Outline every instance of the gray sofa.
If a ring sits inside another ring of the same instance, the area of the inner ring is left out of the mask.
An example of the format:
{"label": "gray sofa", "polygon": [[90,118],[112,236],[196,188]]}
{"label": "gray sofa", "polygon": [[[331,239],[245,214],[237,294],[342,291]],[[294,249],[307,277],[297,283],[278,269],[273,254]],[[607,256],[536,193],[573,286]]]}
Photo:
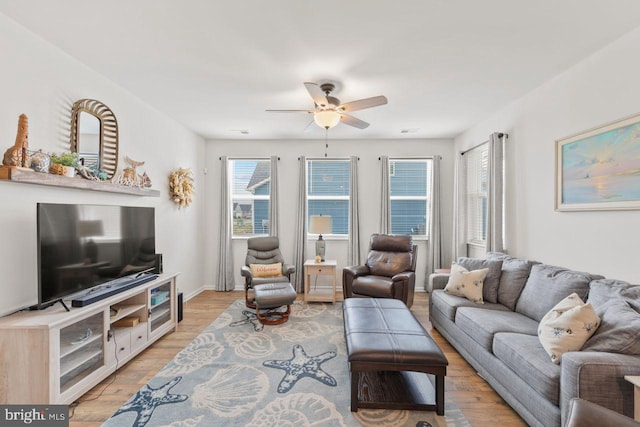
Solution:
{"label": "gray sofa", "polygon": [[[633,386],[623,379],[625,375],[640,375],[640,286],[634,286],[622,281],[608,280],[596,275],[510,257],[501,253],[489,253],[486,260],[462,258],[457,262],[469,270],[490,268],[483,286],[484,304],[478,304],[461,297],[454,296],[444,291],[449,278],[447,274],[432,274],[427,289],[430,294],[429,316],[432,324],[527,423],[533,426],[564,426],[572,398],[582,398],[628,416],[633,416]],[[574,292],[593,305],[601,319],[601,325],[580,351],[566,353],[561,357],[560,365],[552,363],[537,337],[538,325],[543,316],[557,303]]]}

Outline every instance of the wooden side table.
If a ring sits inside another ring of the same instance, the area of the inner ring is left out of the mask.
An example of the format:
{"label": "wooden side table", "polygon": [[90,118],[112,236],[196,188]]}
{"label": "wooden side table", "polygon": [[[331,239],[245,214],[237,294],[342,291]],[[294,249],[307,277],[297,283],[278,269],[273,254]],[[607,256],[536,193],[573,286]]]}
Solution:
{"label": "wooden side table", "polygon": [[[337,260],[326,260],[317,264],[314,260],[307,260],[304,264],[304,302],[306,303],[310,301],[321,302],[336,302],[336,274]],[[332,280],[332,284],[331,288],[311,289],[311,277],[312,275],[316,276],[323,275],[331,276]],[[327,292],[328,289],[331,293]]]}
{"label": "wooden side table", "polygon": [[634,385],[634,418],[636,421],[640,421],[640,376],[624,376],[625,380],[626,380]]}

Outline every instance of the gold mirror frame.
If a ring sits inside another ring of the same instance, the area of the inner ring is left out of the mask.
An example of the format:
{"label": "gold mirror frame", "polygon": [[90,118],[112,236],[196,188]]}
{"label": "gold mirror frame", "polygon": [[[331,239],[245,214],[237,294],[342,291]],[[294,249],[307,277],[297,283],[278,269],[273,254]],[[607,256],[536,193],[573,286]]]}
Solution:
{"label": "gold mirror frame", "polygon": [[80,153],[80,113],[83,111],[96,117],[100,122],[99,166],[100,169],[105,171],[109,179],[113,177],[117,169],[118,163],[118,127],[115,115],[106,105],[99,101],[91,99],[83,99],[73,103],[71,118],[71,142],[70,151]]}

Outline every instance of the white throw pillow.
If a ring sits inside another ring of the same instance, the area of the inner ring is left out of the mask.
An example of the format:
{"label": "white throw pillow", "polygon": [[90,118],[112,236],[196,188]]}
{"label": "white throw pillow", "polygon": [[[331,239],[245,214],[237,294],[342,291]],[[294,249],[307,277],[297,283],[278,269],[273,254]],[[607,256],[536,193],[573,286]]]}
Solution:
{"label": "white throw pillow", "polygon": [[600,319],[590,303],[585,304],[577,293],[573,293],[554,306],[542,319],[539,325],[538,334],[541,343],[553,363],[559,364],[563,353],[573,351],[579,351],[588,339],[593,335],[600,324]]}
{"label": "white throw pillow", "polygon": [[476,303],[483,304],[483,282],[489,270],[488,268],[470,271],[458,264],[454,262],[451,267],[451,271],[449,279],[444,291],[452,295],[464,297]]}

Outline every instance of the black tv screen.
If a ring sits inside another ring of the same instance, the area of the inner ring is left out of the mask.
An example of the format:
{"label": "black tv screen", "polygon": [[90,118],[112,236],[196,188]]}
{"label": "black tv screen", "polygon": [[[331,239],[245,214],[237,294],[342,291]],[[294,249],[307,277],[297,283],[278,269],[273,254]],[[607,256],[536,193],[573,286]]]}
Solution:
{"label": "black tv screen", "polygon": [[45,304],[108,282],[118,278],[149,270],[155,266],[155,221],[154,208],[146,207],[37,203],[37,217],[39,304]]}

